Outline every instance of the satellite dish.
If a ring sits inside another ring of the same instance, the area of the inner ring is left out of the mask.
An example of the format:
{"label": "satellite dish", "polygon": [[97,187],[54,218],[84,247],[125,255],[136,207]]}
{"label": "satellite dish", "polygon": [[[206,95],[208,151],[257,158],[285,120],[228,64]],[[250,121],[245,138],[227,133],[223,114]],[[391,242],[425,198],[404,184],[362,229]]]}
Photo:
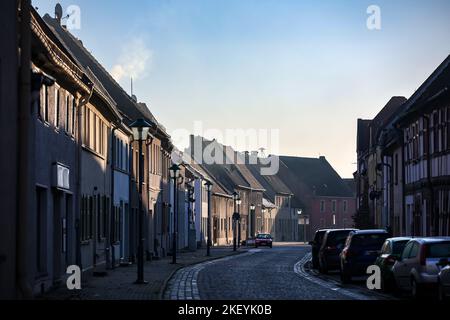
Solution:
{"label": "satellite dish", "polygon": [[60,22],[62,18],[63,12],[62,6],[58,3],[57,3],[55,7],[55,19]]}

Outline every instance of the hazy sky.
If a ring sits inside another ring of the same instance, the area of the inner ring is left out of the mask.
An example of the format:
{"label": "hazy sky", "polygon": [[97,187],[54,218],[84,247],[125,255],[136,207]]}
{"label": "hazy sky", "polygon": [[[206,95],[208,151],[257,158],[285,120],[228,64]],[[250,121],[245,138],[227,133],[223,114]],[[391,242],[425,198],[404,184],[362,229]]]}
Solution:
{"label": "hazy sky", "polygon": [[[72,31],[108,70],[112,72],[126,90],[130,92],[130,76],[134,77],[134,91],[139,101],[146,102],[155,116],[170,132],[181,127],[191,131],[196,120],[201,120],[204,127],[223,130],[237,128],[280,129],[280,154],[317,157],[323,154],[343,177],[351,177],[355,167],[356,118],[372,118],[393,95],[409,96],[450,53],[450,0],[419,1],[337,0],[324,1],[276,0],[140,0],[112,1],[65,0],[60,2],[64,9],[73,4],[81,8],[81,29]],[[368,5],[378,5],[381,10],[381,30],[369,30],[366,26]],[[55,0],[32,0],[41,15],[54,12]]]}

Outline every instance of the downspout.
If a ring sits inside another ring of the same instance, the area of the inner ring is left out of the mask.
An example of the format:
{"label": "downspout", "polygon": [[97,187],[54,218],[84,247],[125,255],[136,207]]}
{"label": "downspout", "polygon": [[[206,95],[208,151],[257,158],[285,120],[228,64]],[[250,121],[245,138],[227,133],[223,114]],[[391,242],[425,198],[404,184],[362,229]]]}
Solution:
{"label": "downspout", "polygon": [[91,85],[90,91],[79,99],[79,102],[77,110],[77,146],[78,144],[77,153],[77,168],[76,191],[77,197],[75,213],[77,215],[76,220],[75,226],[76,230],[76,264],[83,270],[82,264],[81,251],[81,234],[80,230],[81,200],[82,159],[82,148],[83,142],[82,138],[83,128],[83,108],[87,105],[91,98],[95,87]]}
{"label": "downspout", "polygon": [[34,204],[31,197],[34,193],[31,188],[34,187],[33,160],[34,155],[31,148],[34,147],[34,111],[31,107],[31,26],[30,0],[23,0],[17,3],[20,4],[20,37],[19,41],[20,51],[19,84],[19,93],[18,142],[18,171],[17,175],[18,179],[18,189],[17,206],[18,210],[17,215],[17,245],[16,250],[17,278],[18,296],[25,299],[30,299],[33,295],[33,290],[28,278],[29,276],[28,269],[30,265],[28,258],[29,249],[28,244],[29,224],[30,222],[29,215],[36,212],[32,209]]}
{"label": "downspout", "polygon": [[135,219],[133,212],[133,208],[132,204],[134,203],[133,198],[133,188],[132,190],[133,182],[132,178],[133,176],[133,171],[134,157],[132,143],[129,143],[128,148],[128,180],[129,184],[128,185],[128,200],[129,198],[128,215],[129,226],[128,235],[128,245],[129,243],[128,251],[129,255],[128,260],[129,263],[134,263],[135,259],[135,245],[134,241],[135,237],[134,233]]}
{"label": "downspout", "polygon": [[115,135],[117,128],[122,123],[118,122],[113,124],[117,125],[112,129],[111,134],[111,160],[110,164],[111,172],[111,176],[110,187],[111,185],[110,194],[111,203],[110,210],[110,220],[111,226],[110,224],[109,241],[109,250],[107,250],[107,266],[108,264],[109,257],[111,254],[110,266],[111,270],[115,268],[115,258],[114,239],[111,235],[115,234],[115,217],[114,213],[115,207],[114,203],[115,185],[115,163],[116,159],[115,156],[116,152],[115,143],[116,142]]}

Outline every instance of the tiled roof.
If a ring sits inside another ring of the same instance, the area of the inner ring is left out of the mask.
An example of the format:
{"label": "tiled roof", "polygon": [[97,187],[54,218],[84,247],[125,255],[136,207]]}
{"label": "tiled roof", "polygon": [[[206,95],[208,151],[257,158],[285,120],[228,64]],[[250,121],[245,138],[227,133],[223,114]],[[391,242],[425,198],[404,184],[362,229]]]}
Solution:
{"label": "tiled roof", "polygon": [[258,164],[246,164],[247,168],[251,171],[252,175],[255,177],[265,190],[264,194],[270,201],[275,201],[275,195],[292,195],[292,192],[285,184],[277,175],[262,175],[260,169],[264,167],[258,160]]}
{"label": "tiled roof", "polygon": [[[303,195],[296,194],[296,190],[298,190],[297,184],[301,183],[309,189],[311,193],[317,196],[336,197],[353,197],[353,193],[348,186],[324,157],[316,158],[308,158],[281,156],[280,159],[287,168],[289,170],[283,172],[281,178],[294,193],[295,196],[302,197]],[[294,176],[288,177],[289,174]]]}
{"label": "tiled roof", "polygon": [[88,68],[93,72],[98,80],[107,91],[109,95],[113,98],[116,103],[119,110],[124,117],[124,122],[128,125],[135,120],[143,117],[157,124],[157,121],[148,109],[146,110],[135,102],[132,99],[95,58],[83,45],[80,40],[76,39],[71,33],[63,28],[57,20],[46,14],[43,18],[56,37],[62,42],[66,49],[68,51],[76,58],[83,67]]}

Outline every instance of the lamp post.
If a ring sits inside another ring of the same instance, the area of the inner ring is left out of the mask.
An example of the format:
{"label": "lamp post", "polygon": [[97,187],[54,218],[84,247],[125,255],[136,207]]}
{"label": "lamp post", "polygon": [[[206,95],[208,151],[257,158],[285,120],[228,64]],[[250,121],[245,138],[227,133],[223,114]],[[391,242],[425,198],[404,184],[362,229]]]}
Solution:
{"label": "lamp post", "polygon": [[171,180],[172,178],[173,180],[173,216],[174,214],[173,221],[173,240],[172,238],[173,243],[172,264],[176,264],[176,262],[177,256],[176,258],[177,250],[177,197],[177,181],[180,175],[180,168],[178,165],[174,164],[169,168]]}
{"label": "lamp post", "polygon": [[[306,217],[303,216],[302,218],[303,220],[303,239],[304,241],[302,242],[306,243]],[[297,212],[298,216],[302,216],[303,212],[303,210],[302,209],[298,209]]]}
{"label": "lamp post", "polygon": [[266,209],[264,208],[261,209],[262,217],[262,226],[263,232],[265,232],[270,233],[267,227],[267,232],[266,230],[265,217]]}
{"label": "lamp post", "polygon": [[237,228],[237,222],[239,219],[239,215],[237,211],[236,210],[237,203],[239,196],[236,191],[233,194],[234,210],[232,220],[233,218],[233,251],[235,251],[237,250],[236,245],[236,240],[237,234],[236,236]]}
{"label": "lamp post", "polygon": [[209,181],[208,180],[205,184],[206,188],[207,186],[208,196],[208,211],[207,230],[207,238],[208,236],[207,243],[207,256],[210,256],[210,248],[212,243],[211,238],[211,193],[213,184]]}
{"label": "lamp post", "polygon": [[138,187],[139,197],[138,205],[139,221],[139,226],[138,235],[139,239],[138,244],[137,279],[135,283],[138,284],[144,284],[148,283],[144,280],[144,234],[143,230],[144,220],[144,214],[142,206],[143,190],[143,177],[144,171],[142,149],[142,144],[144,140],[147,140],[150,128],[154,126],[154,124],[144,119],[139,119],[130,124],[133,134],[133,139],[138,142],[139,164],[139,183]]}
{"label": "lamp post", "polygon": [[250,206],[250,220],[251,222],[250,237],[254,237],[256,232],[256,223],[255,210],[255,206],[256,205],[252,204]]}
{"label": "lamp post", "polygon": [[238,197],[236,201],[237,206],[238,210],[237,220],[238,230],[238,248],[240,248],[241,242],[241,221],[240,210],[241,200],[239,196]]}

